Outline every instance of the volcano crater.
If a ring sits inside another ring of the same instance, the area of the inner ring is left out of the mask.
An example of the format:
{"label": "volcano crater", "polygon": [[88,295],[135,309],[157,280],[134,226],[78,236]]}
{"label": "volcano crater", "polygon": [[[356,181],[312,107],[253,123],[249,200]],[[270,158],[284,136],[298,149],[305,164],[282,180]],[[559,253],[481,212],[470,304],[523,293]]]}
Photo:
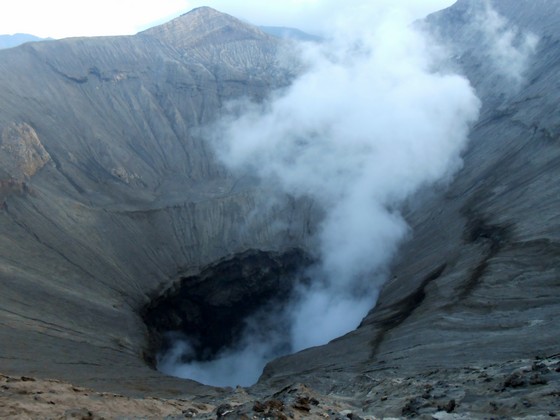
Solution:
{"label": "volcano crater", "polygon": [[159,357],[169,351],[178,339],[188,339],[193,351],[183,357],[183,362],[211,360],[224,349],[234,346],[241,338],[246,322],[249,317],[262,310],[279,311],[288,300],[297,281],[304,281],[303,272],[312,262],[312,258],[302,249],[294,248],[281,252],[257,250],[249,250],[221,259],[202,268],[199,273],[182,277],[169,288],[154,298],[143,307],[140,314],[148,329],[148,346],[144,353],[144,358],[148,365],[155,368]]}

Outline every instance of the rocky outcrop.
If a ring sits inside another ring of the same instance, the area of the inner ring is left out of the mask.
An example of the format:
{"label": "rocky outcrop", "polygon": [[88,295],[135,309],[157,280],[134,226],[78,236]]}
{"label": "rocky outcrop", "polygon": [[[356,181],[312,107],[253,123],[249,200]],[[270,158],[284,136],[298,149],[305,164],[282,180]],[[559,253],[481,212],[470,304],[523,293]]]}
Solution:
{"label": "rocky outcrop", "polygon": [[50,160],[50,156],[41,143],[35,131],[27,123],[11,123],[2,130],[0,141],[0,202],[4,205],[6,197],[13,193],[22,193],[28,190],[26,182]]}
{"label": "rocky outcrop", "polygon": [[422,418],[442,419],[503,418],[554,418],[558,416],[558,387],[560,383],[560,363],[557,357],[542,359],[510,361],[477,367],[450,369],[434,369],[418,372],[413,376],[394,375],[389,378],[380,377],[369,372],[364,373],[356,380],[342,384],[346,395],[340,392],[320,393],[304,384],[294,383],[279,389],[268,388],[267,393],[255,394],[254,390],[247,390],[240,387],[213,395],[183,395],[179,398],[133,398],[117,393],[101,392],[56,380],[42,380],[26,376],[12,376],[0,375],[0,416],[5,417],[106,418],[122,416],[214,419],[218,418],[333,419]]}
{"label": "rocky outcrop", "polygon": [[0,147],[0,161],[2,168],[10,177],[20,180],[30,178],[50,160],[50,156],[44,148],[32,127],[25,123],[18,124],[12,123],[2,131]]}

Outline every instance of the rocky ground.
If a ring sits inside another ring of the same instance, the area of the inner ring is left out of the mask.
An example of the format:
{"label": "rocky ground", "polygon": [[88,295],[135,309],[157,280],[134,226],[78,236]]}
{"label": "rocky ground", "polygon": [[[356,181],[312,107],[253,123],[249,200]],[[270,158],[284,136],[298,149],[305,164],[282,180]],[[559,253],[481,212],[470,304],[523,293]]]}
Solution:
{"label": "rocky ground", "polygon": [[479,367],[473,366],[452,370],[434,370],[410,377],[387,372],[378,376],[366,373],[343,388],[334,389],[331,393],[321,394],[303,384],[293,384],[269,395],[263,395],[249,388],[225,389],[223,397],[191,397],[187,399],[133,398],[111,393],[101,393],[60,381],[0,375],[0,418],[59,419],[165,418],[172,419],[182,418],[281,419],[318,418],[331,419],[387,419],[391,418],[452,419],[543,419],[560,418],[560,354],[549,357],[538,357],[533,360],[519,360]]}

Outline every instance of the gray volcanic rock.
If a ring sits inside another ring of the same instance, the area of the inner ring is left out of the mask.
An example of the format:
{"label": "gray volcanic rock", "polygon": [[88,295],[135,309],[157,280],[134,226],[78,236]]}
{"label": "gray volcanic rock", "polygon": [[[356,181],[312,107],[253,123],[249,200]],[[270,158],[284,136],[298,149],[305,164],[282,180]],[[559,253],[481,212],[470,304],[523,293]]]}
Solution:
{"label": "gray volcanic rock", "polygon": [[31,177],[49,161],[50,157],[48,153],[40,142],[36,133],[29,125],[24,123],[20,124],[13,124],[5,127],[1,135],[0,152],[0,160],[3,170],[11,177],[19,180]]}
{"label": "gray volcanic rock", "polygon": [[[295,70],[277,59],[284,51],[280,41],[228,16],[203,7],[161,26],[131,37],[81,38],[28,45],[0,52],[0,128],[2,135],[0,190],[4,204],[0,210],[0,371],[16,375],[52,376],[101,389],[130,394],[224,396],[226,391],[164,376],[149,368],[143,359],[149,342],[140,313],[147,303],[183,278],[193,278],[205,267],[252,249],[281,252],[294,248],[305,249],[314,223],[311,204],[288,199],[270,204],[266,195],[252,179],[237,179],[218,163],[199,128],[220,116],[226,101],[245,96],[261,101],[272,89],[287,85]],[[546,410],[552,410],[557,397],[559,340],[560,194],[560,127],[556,111],[560,90],[559,4],[548,0],[491,1],[495,8],[522,31],[529,30],[540,39],[522,80],[508,86],[507,78],[491,72],[473,18],[484,3],[461,0],[451,8],[429,17],[425,23],[453,49],[458,67],[471,79],[485,105],[473,132],[462,171],[446,189],[418,194],[404,211],[414,236],[404,245],[374,309],[357,330],[327,344],[272,361],[251,393],[265,397],[286,396],[294,382],[303,382],[321,392],[340,395],[364,412],[385,412],[391,415],[432,415],[439,419],[458,411],[500,415],[529,414],[536,399],[546,400]],[[14,138],[22,139],[18,150],[8,146]],[[270,226],[272,220],[285,223],[281,231]]]}
{"label": "gray volcanic rock", "polygon": [[[492,1],[496,10],[521,30],[530,30],[540,39],[521,87],[506,96],[502,84],[488,83],[488,69],[475,58],[483,56],[470,18],[484,2],[459,1],[455,6],[430,17],[427,22],[452,47],[485,104],[480,120],[472,130],[470,147],[464,157],[464,167],[453,183],[440,192],[423,192],[411,202],[405,214],[413,229],[413,238],[404,245],[394,266],[392,279],[384,286],[377,305],[364,320],[357,330],[324,346],[307,350],[272,362],[265,371],[264,380],[279,384],[289,382],[292,375],[302,375],[301,366],[305,366],[304,379],[320,389],[336,389],[341,377],[347,381],[365,374],[379,376],[411,375],[435,369],[486,365],[492,362],[557,354],[560,350],[558,280],[560,273],[560,221],[558,210],[560,203],[560,127],[556,114],[560,86],[555,82],[560,77],[559,10],[556,2],[510,1]],[[467,56],[473,61],[463,62]]]}
{"label": "gray volcanic rock", "polygon": [[26,182],[50,160],[50,156],[39,140],[35,131],[28,125],[24,123],[20,124],[14,123],[4,128],[0,138],[0,181],[0,203],[3,207],[5,204],[4,198],[15,192],[22,193],[28,189]]}
{"label": "gray volcanic rock", "polygon": [[[294,211],[298,204],[292,200],[271,205],[252,180],[233,178],[214,158],[212,148],[196,129],[219,116],[224,102],[239,97],[263,98],[271,87],[281,87],[292,74],[274,60],[280,42],[229,16],[207,9],[198,9],[172,22],[174,28],[187,38],[191,27],[197,44],[184,50],[167,38],[156,36],[157,29],[131,37],[81,38],[30,44],[0,52],[0,117],[3,207],[0,211],[0,318],[0,371],[69,379],[81,383],[133,392],[158,388],[161,394],[188,390],[188,382],[165,377],[146,366],[142,355],[148,344],[147,331],[139,313],[146,303],[181,277],[191,275],[216,260],[250,249],[277,251],[304,245],[308,222],[306,212]],[[252,34],[250,47],[242,51],[242,43],[216,43],[215,33],[195,32],[207,18],[216,32],[229,27]],[[214,49],[232,60],[220,64],[204,57]],[[282,232],[269,226],[272,219],[286,223]],[[237,64],[253,68],[249,78]],[[255,215],[253,209],[265,206],[268,210]]]}

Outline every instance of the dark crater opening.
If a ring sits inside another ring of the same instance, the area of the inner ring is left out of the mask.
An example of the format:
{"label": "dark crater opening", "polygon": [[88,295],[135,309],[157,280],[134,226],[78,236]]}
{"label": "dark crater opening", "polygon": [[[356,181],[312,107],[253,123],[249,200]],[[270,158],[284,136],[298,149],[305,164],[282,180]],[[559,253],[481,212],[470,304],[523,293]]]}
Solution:
{"label": "dark crater opening", "polygon": [[241,337],[244,326],[244,320],[267,305],[272,304],[276,307],[287,301],[296,282],[300,280],[302,271],[312,263],[311,258],[301,249],[291,249],[282,253],[251,250],[220,260],[203,268],[199,274],[182,278],[170,288],[154,299],[142,309],[141,315],[148,328],[148,347],[143,356],[149,365],[155,368],[157,363],[157,355],[165,353],[171,347],[177,336],[187,336],[193,346],[194,356],[183,362],[212,360],[220,351],[236,343]]}

